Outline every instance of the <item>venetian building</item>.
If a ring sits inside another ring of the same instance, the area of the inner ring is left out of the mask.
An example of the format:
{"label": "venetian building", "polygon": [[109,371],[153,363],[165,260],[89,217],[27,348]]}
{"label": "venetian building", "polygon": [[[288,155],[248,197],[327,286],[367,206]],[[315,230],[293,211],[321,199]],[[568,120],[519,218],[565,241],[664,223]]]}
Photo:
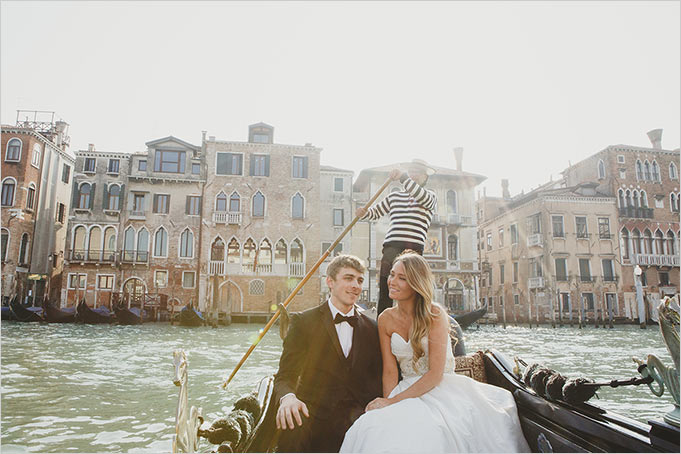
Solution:
{"label": "venetian building", "polygon": [[55,112],[33,111],[18,111],[16,126],[2,125],[2,247],[1,251],[2,269],[2,294],[4,300],[17,296],[25,303],[40,305],[45,297],[55,300],[59,298],[64,260],[66,228],[75,156],[69,149],[68,123],[55,119]]}
{"label": "venetian building", "polygon": [[502,197],[483,196],[478,200],[479,234],[478,244],[481,264],[480,297],[488,306],[490,314],[496,314],[497,321],[542,323],[552,321],[601,320],[625,316],[624,304],[618,293],[621,276],[621,269],[617,254],[618,250],[615,199],[598,191],[594,183],[565,188],[564,181],[549,182],[528,193],[510,197],[507,180],[502,180]]}
{"label": "venetian building", "polygon": [[[478,306],[476,281],[479,276],[476,234],[477,225],[475,213],[474,189],[487,177],[462,170],[463,148],[455,148],[454,153],[456,169],[432,166],[437,172],[429,178],[425,188],[434,191],[437,197],[437,206],[434,218],[427,234],[427,242],[423,254],[431,266],[436,280],[435,300],[446,305],[451,314],[470,311]],[[358,221],[352,240],[352,253],[362,258],[368,258],[369,264],[368,278],[365,282],[367,298],[374,304],[378,301],[378,281],[383,240],[389,226],[389,217],[385,216],[376,222]],[[406,168],[409,163],[404,162],[361,170],[353,186],[355,206],[363,206],[383,184],[394,167]],[[393,182],[386,191],[400,190],[400,182]],[[383,200],[385,193],[377,201]]]}
{"label": "venetian building", "polygon": [[[208,177],[205,188],[203,202],[204,221],[201,232],[201,252],[202,260],[199,280],[201,309],[222,318],[230,316],[233,320],[269,317],[277,303],[283,302],[320,256],[320,149],[309,144],[293,145],[274,143],[274,127],[263,123],[249,126],[248,142],[217,140],[213,135],[203,142]],[[317,271],[294,299],[290,310],[298,311],[317,305],[320,299],[320,279]]]}
{"label": "venetian building", "polygon": [[679,210],[680,201],[679,166],[680,148],[672,150],[662,148],[662,129],[648,131],[650,146],[612,145],[569,167],[563,172],[568,186],[590,181],[595,183],[597,190],[615,199],[617,210],[617,227],[613,229],[617,237],[617,259],[622,265],[622,276],[620,298],[624,300],[625,315],[637,319],[638,313],[635,297],[634,268],[637,264],[641,268],[644,297],[647,302],[648,319],[656,310],[657,302],[663,295],[674,295],[679,293]]}

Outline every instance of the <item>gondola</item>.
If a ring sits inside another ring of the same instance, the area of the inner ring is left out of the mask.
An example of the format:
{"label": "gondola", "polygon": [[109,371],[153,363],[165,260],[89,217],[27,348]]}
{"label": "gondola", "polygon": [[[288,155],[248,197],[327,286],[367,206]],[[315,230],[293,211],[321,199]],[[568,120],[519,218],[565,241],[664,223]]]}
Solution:
{"label": "gondola", "polygon": [[43,321],[43,309],[38,307],[30,307],[24,306],[19,303],[16,297],[10,302],[9,308],[12,315],[16,321],[25,322],[38,322]]}
{"label": "gondola", "polygon": [[44,321],[51,323],[75,323],[75,318],[76,312],[75,308],[67,308],[61,309],[57,307],[48,301],[45,301],[43,305],[43,313]]}
{"label": "gondola", "polygon": [[185,306],[175,317],[175,321],[181,326],[203,326],[205,323],[205,319],[201,313],[195,309],[191,303]]}
{"label": "gondola", "polygon": [[123,305],[114,305],[114,310],[117,322],[121,325],[138,325],[143,323],[143,318],[140,313],[140,309],[135,307],[129,309]]}
{"label": "gondola", "polygon": [[1,320],[6,321],[14,321],[16,320],[9,306],[2,306],[0,309],[1,316]]}
{"label": "gondola", "polygon": [[457,322],[461,328],[461,329],[465,329],[474,323],[484,315],[487,311],[487,304],[481,308],[464,314],[454,315],[452,316]]}
{"label": "gondola", "polygon": [[81,300],[76,307],[76,312],[75,319],[76,323],[95,324],[115,323],[115,315],[108,311],[104,306],[96,309],[91,309],[84,300]]}

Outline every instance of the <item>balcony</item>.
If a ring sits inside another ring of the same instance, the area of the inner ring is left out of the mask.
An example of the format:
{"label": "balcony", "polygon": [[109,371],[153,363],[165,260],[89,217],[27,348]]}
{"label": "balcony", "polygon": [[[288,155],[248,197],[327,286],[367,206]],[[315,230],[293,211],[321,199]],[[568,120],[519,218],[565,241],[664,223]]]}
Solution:
{"label": "balcony", "polygon": [[473,220],[471,216],[466,216],[459,214],[445,214],[447,215],[434,214],[433,219],[433,224],[446,225],[473,225]]}
{"label": "balcony", "polygon": [[71,261],[92,262],[98,262],[111,263],[115,262],[116,251],[107,250],[103,251],[99,250],[71,250]]}
{"label": "balcony", "polygon": [[126,263],[147,263],[149,259],[149,253],[146,251],[139,251],[125,250],[121,252],[121,262]]}
{"label": "balcony", "polygon": [[579,277],[581,282],[592,282],[593,280],[593,276],[589,275],[580,275]]}
{"label": "balcony", "polygon": [[289,275],[295,277],[303,277],[305,274],[305,263],[289,263]]}
{"label": "balcony", "polygon": [[634,218],[638,218],[653,219],[653,209],[645,207],[626,207],[622,208],[619,208],[619,216],[622,217]]}
{"label": "balcony", "polygon": [[533,289],[544,288],[544,278],[542,277],[533,277],[528,279],[528,287],[529,289]]}
{"label": "balcony", "polygon": [[213,222],[218,224],[241,225],[242,221],[242,213],[236,212],[213,212]]}
{"label": "balcony", "polygon": [[541,233],[534,233],[536,234],[532,234],[527,237],[527,246],[530,247],[537,246],[541,247],[542,245],[543,240],[542,235]]}
{"label": "balcony", "polygon": [[241,268],[242,274],[249,274],[253,273],[258,274],[272,274],[272,264],[242,264]]}
{"label": "balcony", "polygon": [[225,267],[225,262],[221,260],[212,260],[210,261],[209,262],[209,275],[224,275]]}
{"label": "balcony", "polygon": [[676,267],[680,266],[680,259],[678,255],[670,255],[648,254],[632,254],[632,265],[659,266],[667,266]]}
{"label": "balcony", "polygon": [[618,276],[614,275],[604,275],[603,277],[603,281],[606,282],[617,282],[618,278]]}
{"label": "balcony", "polygon": [[145,211],[141,210],[132,210],[130,213],[130,217],[128,217],[132,220],[146,220]]}

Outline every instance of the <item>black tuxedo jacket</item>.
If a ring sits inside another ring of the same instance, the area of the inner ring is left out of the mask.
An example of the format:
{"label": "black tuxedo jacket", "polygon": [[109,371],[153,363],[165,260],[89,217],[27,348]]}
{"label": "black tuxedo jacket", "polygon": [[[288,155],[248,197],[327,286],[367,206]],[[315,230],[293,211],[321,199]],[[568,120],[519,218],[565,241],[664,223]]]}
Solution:
{"label": "black tuxedo jacket", "polygon": [[355,310],[358,315],[358,324],[353,331],[352,348],[347,358],[343,354],[328,303],[325,302],[317,307],[291,315],[289,330],[284,342],[279,368],[274,381],[274,391],[277,401],[289,393],[295,393],[297,398],[305,403],[310,413],[309,420],[303,416],[304,426],[300,429],[282,431],[279,445],[280,451],[319,452],[338,452],[347,428],[363,413],[366,405],[373,399],[382,395],[382,363],[376,322]]}

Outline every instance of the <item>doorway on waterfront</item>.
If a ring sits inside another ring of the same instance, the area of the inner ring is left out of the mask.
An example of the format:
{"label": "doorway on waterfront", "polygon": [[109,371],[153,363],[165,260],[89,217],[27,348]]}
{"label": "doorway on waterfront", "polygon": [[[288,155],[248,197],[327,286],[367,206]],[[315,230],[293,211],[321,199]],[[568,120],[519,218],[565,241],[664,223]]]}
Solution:
{"label": "doorway on waterfront", "polygon": [[219,291],[218,308],[217,307],[218,312],[232,313],[237,312],[243,312],[242,294],[240,289],[233,281],[229,280],[220,285]]}
{"label": "doorway on waterfront", "polygon": [[141,279],[137,278],[130,278],[124,283],[123,288],[123,300],[124,304],[128,307],[135,306],[142,306],[144,295],[146,291],[146,287],[144,283]]}
{"label": "doorway on waterfront", "polygon": [[444,286],[445,301],[448,312],[460,312],[464,310],[464,302],[463,293],[464,287],[462,282],[455,278],[449,278]]}
{"label": "doorway on waterfront", "polygon": [[608,317],[612,310],[613,316],[618,316],[618,312],[617,295],[614,293],[605,293],[606,305],[606,312],[605,316]]}

